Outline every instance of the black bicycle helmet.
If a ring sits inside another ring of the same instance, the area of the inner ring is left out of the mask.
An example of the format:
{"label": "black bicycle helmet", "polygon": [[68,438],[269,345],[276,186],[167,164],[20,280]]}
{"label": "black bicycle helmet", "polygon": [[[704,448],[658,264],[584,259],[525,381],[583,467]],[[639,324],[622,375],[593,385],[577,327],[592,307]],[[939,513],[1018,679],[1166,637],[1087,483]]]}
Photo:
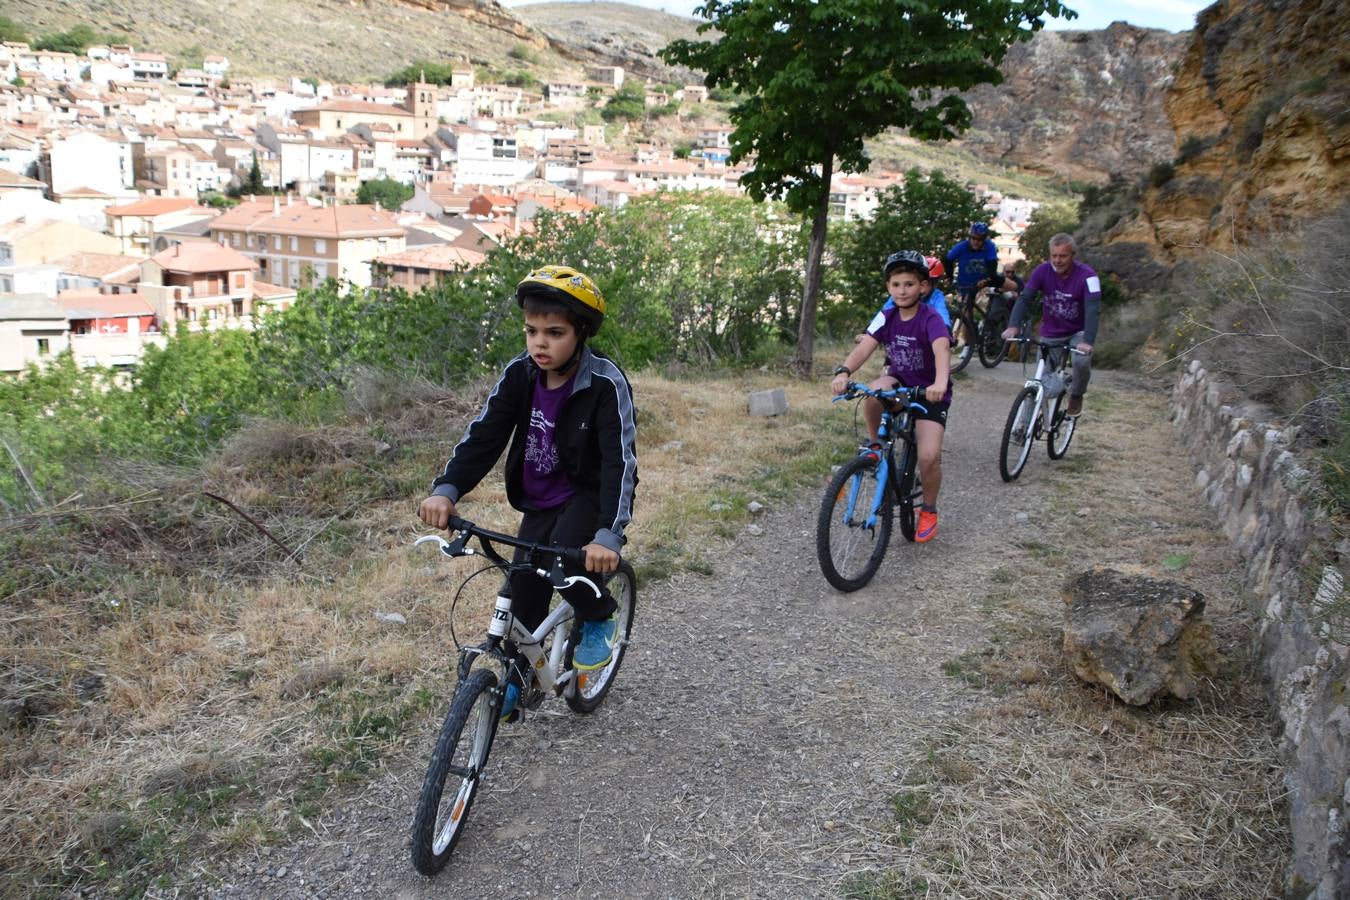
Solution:
{"label": "black bicycle helmet", "polygon": [[929,277],[930,268],[926,257],[921,252],[910,250],[899,250],[887,257],[883,266],[883,279],[888,279],[896,269],[911,270],[925,278]]}

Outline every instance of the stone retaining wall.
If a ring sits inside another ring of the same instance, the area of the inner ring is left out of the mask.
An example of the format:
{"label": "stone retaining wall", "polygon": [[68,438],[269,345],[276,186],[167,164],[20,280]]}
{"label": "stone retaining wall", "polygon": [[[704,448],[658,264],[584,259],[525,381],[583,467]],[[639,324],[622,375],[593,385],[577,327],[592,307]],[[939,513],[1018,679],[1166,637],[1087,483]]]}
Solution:
{"label": "stone retaining wall", "polygon": [[1225,403],[1225,387],[1194,360],[1173,391],[1173,420],[1197,470],[1196,483],[1243,559],[1248,603],[1259,620],[1259,648],[1271,700],[1282,725],[1281,752],[1289,795],[1293,858],[1285,883],[1289,897],[1350,898],[1350,824],[1346,817],[1350,802],[1350,712],[1347,708],[1347,635],[1327,622],[1331,613],[1345,608],[1344,574],[1350,573],[1350,540],[1334,545],[1335,535],[1310,494],[1316,483],[1308,460],[1301,460],[1294,446],[1297,428],[1267,424],[1268,412],[1252,406]]}

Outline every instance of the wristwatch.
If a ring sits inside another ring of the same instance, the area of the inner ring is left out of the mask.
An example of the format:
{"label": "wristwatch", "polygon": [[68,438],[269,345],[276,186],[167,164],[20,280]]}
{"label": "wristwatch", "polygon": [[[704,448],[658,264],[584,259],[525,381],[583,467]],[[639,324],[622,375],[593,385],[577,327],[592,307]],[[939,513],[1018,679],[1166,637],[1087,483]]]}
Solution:
{"label": "wristwatch", "polygon": [[842,364],[834,368],[833,375],[845,374],[850,375],[854,373],[846,366]]}

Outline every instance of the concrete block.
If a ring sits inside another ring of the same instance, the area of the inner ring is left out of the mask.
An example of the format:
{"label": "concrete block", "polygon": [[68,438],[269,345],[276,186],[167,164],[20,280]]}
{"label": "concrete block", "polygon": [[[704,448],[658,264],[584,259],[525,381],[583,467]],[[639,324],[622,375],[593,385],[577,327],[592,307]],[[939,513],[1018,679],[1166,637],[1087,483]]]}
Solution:
{"label": "concrete block", "polygon": [[749,413],[753,416],[771,416],[784,415],[789,411],[785,391],[781,389],[772,389],[772,390],[753,392],[749,394]]}

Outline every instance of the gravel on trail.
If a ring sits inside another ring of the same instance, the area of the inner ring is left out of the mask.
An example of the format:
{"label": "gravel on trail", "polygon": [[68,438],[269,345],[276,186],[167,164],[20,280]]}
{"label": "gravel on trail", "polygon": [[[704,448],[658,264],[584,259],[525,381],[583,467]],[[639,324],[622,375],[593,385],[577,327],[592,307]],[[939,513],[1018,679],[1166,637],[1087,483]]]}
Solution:
{"label": "gravel on trail", "polygon": [[[943,664],[981,646],[987,625],[975,608],[990,571],[1019,557],[1009,533],[1036,525],[1019,513],[1051,499],[1036,471],[1049,463],[1039,445],[1020,481],[1005,486],[997,471],[998,442],[1009,405],[1023,379],[1020,365],[961,376],[944,446],[940,533],[926,546],[907,543],[896,528],[881,570],[870,585],[850,595],[834,591],[821,576],[813,549],[819,491],[805,490],[794,505],[772,507],[713,560],[711,575],[684,574],[640,588],[633,641],[614,689],[595,715],[574,715],[557,699],[500,730],[485,783],[455,854],[437,878],[423,878],[409,864],[407,841],[413,808],[439,721],[430,721],[383,773],[293,842],[223,861],[206,872],[206,896],[290,898],[385,897],[835,897],[850,873],[904,868],[906,850],[889,803],[912,767],[923,760],[925,734],[965,715],[982,698],[942,671]],[[1095,374],[1093,391],[1108,392],[1128,379]],[[1092,428],[1090,391],[1083,428]]]}

